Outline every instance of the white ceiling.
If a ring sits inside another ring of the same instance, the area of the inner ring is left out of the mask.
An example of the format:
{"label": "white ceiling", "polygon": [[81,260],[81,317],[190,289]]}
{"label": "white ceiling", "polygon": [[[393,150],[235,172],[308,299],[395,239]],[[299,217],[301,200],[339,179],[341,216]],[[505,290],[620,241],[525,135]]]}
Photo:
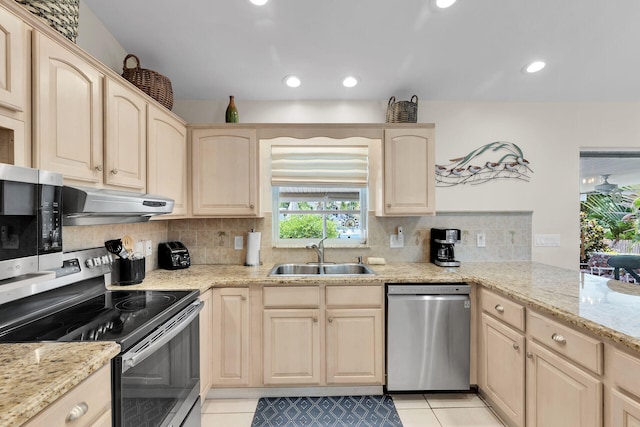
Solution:
{"label": "white ceiling", "polygon": [[[252,100],[356,100],[366,99],[387,100],[393,94],[399,99],[409,99],[415,93],[420,100],[583,101],[640,101],[640,0],[460,0],[449,9],[437,10],[430,0],[270,0],[265,6],[257,7],[245,0],[84,0],[126,50],[139,56],[143,67],[155,70],[171,78],[175,99],[225,99],[229,95]],[[534,75],[526,75],[521,70],[529,61],[544,59],[548,67]],[[281,81],[287,74],[297,74],[304,83],[297,89],[286,88]],[[351,90],[341,87],[341,80],[350,73],[361,78],[361,84]]]}

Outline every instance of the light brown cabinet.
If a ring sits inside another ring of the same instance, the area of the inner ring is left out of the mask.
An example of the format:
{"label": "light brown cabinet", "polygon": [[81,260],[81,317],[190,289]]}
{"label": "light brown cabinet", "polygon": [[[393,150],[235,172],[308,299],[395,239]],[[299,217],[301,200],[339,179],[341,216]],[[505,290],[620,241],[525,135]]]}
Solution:
{"label": "light brown cabinet", "polygon": [[98,427],[111,426],[111,365],[107,364],[95,372],[81,383],[61,397],[26,423],[24,427],[51,426]]}
{"label": "light brown cabinet", "polygon": [[384,129],[383,150],[383,200],[380,208],[376,214],[380,216],[418,216],[435,214],[435,133],[433,128]]}
{"label": "light brown cabinet", "polygon": [[25,56],[25,47],[26,43],[25,34],[25,26],[22,20],[4,8],[0,6],[0,106],[12,111],[24,111],[27,103],[27,59]]}
{"label": "light brown cabinet", "polygon": [[249,288],[214,288],[212,295],[212,336],[211,346],[212,350],[210,358],[211,364],[211,386],[219,386],[232,387],[249,385],[250,331]]}
{"label": "light brown cabinet", "polygon": [[205,304],[199,314],[199,344],[200,350],[199,354],[200,360],[200,396],[202,402],[206,399],[206,395],[211,387],[211,370],[213,362],[212,355],[213,348],[212,343],[213,312],[212,303],[212,288],[200,294],[199,299]]}
{"label": "light brown cabinet", "polygon": [[148,116],[147,175],[147,191],[152,194],[157,194],[172,198],[174,202],[174,208],[172,214],[159,216],[157,219],[183,217],[188,214],[188,200],[187,185],[188,181],[187,134],[186,125],[178,120],[161,108],[154,105],[148,105]]}
{"label": "light brown cabinet", "polygon": [[527,427],[601,427],[603,420],[602,409],[603,405],[602,382],[597,378],[543,347],[529,340],[527,344],[527,365],[526,369],[527,397]]}
{"label": "light brown cabinet", "polygon": [[105,164],[103,181],[106,186],[119,187],[146,193],[147,141],[147,103],[138,90],[126,84],[106,77],[105,104]]}
{"label": "light brown cabinet", "polygon": [[34,103],[38,106],[34,110],[34,167],[58,172],[64,174],[65,182],[83,185],[94,185],[102,182],[105,165],[103,159],[103,74],[94,67],[58,43],[35,30],[34,35],[34,68],[33,89]]}
{"label": "light brown cabinet", "polygon": [[521,427],[525,425],[525,339],[523,334],[483,312],[481,316],[480,347],[479,354],[480,360],[478,384],[499,410],[502,416],[510,421],[511,425]]}
{"label": "light brown cabinet", "polygon": [[259,200],[257,134],[255,128],[237,128],[228,126],[219,128],[196,128],[191,130],[192,174],[192,216],[229,217],[255,217],[260,215]]}

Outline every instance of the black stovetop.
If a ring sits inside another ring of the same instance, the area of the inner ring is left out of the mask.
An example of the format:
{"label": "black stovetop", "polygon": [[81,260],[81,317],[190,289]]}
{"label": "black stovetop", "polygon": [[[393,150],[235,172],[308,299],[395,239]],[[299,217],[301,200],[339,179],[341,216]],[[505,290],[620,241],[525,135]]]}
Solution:
{"label": "black stovetop", "polygon": [[0,332],[0,343],[55,341],[65,342],[76,341],[114,341],[119,343],[124,351],[161,324],[172,317],[197,298],[198,291],[167,291],[113,290],[57,312],[10,329]]}

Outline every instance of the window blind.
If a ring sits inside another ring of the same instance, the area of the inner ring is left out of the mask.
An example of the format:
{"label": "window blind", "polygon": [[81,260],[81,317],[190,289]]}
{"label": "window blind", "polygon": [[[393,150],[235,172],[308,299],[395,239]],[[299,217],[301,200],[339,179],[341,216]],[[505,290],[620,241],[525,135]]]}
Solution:
{"label": "window blind", "polygon": [[271,186],[335,186],[366,187],[368,180],[368,147],[356,146],[274,146],[271,150]]}

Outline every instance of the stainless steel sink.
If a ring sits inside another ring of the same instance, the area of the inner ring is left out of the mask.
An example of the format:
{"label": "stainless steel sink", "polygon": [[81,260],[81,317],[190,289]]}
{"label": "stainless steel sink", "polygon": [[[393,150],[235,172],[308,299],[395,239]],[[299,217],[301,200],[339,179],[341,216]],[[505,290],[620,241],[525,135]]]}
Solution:
{"label": "stainless steel sink", "polygon": [[270,271],[269,276],[303,276],[326,275],[342,276],[349,275],[371,275],[375,274],[369,267],[363,264],[349,263],[341,263],[339,264],[278,264]]}

